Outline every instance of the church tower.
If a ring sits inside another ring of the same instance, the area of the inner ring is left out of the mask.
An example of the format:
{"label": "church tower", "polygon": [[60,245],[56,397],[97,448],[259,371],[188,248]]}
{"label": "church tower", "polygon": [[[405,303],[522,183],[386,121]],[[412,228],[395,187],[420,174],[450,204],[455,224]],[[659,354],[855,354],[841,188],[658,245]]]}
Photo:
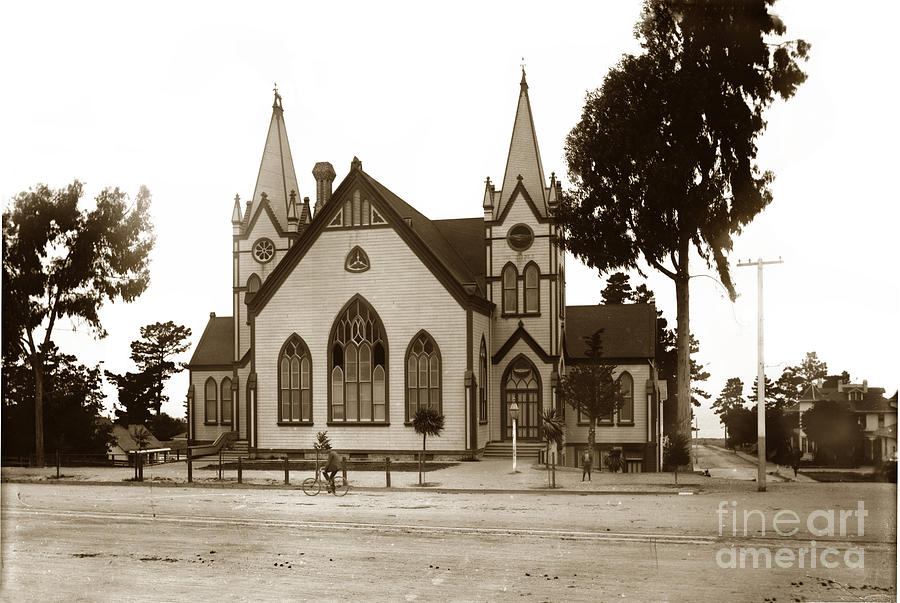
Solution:
{"label": "church tower", "polygon": [[249,377],[248,359],[251,341],[246,304],[260,288],[311,220],[311,213],[308,199],[301,199],[284,120],[282,99],[276,88],[274,95],[271,118],[263,151],[256,183],[252,196],[242,209],[240,197],[236,195],[232,212],[233,244],[233,360],[235,364],[232,382],[235,390],[232,397],[236,410],[236,423],[241,439],[245,439],[248,421],[244,420],[247,395],[240,396],[239,384],[247,384]]}
{"label": "church tower", "polygon": [[502,186],[498,191],[488,178],[485,184],[483,204],[486,239],[486,270],[490,299],[496,305],[491,328],[493,376],[491,397],[499,409],[501,432],[498,439],[506,440],[512,436],[508,416],[509,407],[514,401],[520,409],[518,436],[524,439],[538,439],[539,410],[555,405],[564,315],[561,276],[563,272],[564,255],[557,245],[558,230],[552,219],[552,212],[561,191],[554,175],[547,186],[534,125],[525,73],[523,69],[516,112]]}

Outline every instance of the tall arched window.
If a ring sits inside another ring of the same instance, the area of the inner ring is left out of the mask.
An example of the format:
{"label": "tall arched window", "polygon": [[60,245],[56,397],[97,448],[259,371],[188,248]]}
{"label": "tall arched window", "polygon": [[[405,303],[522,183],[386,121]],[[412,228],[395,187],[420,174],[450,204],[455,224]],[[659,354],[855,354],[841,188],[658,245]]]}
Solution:
{"label": "tall arched window", "polygon": [[232,422],[233,407],[232,406],[232,380],[226,376],[221,383],[221,423],[224,425],[230,425]]}
{"label": "tall arched window", "polygon": [[480,349],[479,368],[479,375],[478,379],[479,387],[479,421],[487,421],[487,374],[488,376],[486,346],[484,337],[482,337]]}
{"label": "tall arched window", "polygon": [[283,423],[312,422],[311,387],[311,359],[308,348],[303,340],[298,335],[292,334],[284,345],[279,356],[279,399],[278,422]]}
{"label": "tall arched window", "polygon": [[539,313],[540,309],[539,297],[540,273],[538,266],[533,263],[529,263],[526,267],[524,273],[525,306],[524,311],[527,313]]}
{"label": "tall arched window", "polygon": [[387,344],[383,326],[377,314],[361,297],[357,295],[339,315],[333,327],[330,342],[331,355],[330,360],[331,387],[330,392],[330,422],[384,422],[388,421],[386,399]]}
{"label": "tall arched window", "polygon": [[406,359],[407,422],[411,421],[417,409],[426,405],[441,411],[441,361],[439,349],[431,336],[426,331],[420,331],[413,339],[408,347]]}
{"label": "tall arched window", "polygon": [[623,396],[624,400],[622,405],[618,412],[618,423],[634,423],[634,392],[633,379],[628,372],[623,372],[618,379],[620,390]]}
{"label": "tall arched window", "polygon": [[217,424],[218,418],[217,414],[218,398],[218,385],[213,377],[209,377],[206,381],[205,386],[205,418],[204,420],[206,424]]}
{"label": "tall arched window", "polygon": [[509,263],[504,269],[502,273],[502,306],[504,314],[515,314],[518,310],[518,301],[517,297],[518,287],[518,273],[516,267]]}

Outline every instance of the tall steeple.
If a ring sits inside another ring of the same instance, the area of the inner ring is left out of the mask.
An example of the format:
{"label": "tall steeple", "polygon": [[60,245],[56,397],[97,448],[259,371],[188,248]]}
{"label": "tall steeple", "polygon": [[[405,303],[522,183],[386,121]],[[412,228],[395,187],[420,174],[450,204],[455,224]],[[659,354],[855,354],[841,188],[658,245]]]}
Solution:
{"label": "tall steeple", "polygon": [[542,217],[547,216],[547,192],[541,158],[534,126],[528,93],[528,86],[523,66],[520,87],[520,93],[501,192],[500,202],[495,205],[496,216],[500,215],[511,198],[520,178],[524,188]]}
{"label": "tall steeple", "polygon": [[250,207],[245,217],[248,221],[257,212],[262,193],[266,193],[271,207],[282,229],[286,229],[290,200],[290,191],[299,191],[283,116],[282,98],[275,87],[272,109],[272,115],[261,161],[260,168]]}

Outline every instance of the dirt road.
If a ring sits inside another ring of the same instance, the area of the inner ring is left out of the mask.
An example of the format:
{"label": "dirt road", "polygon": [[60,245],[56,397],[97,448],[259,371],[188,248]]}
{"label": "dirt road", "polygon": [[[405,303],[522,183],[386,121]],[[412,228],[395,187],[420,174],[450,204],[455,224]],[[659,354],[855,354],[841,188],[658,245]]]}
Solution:
{"label": "dirt road", "polygon": [[848,549],[865,549],[864,568],[778,568],[721,568],[720,551],[737,545],[771,549],[807,547],[812,534],[802,529],[793,539],[756,531],[733,538],[716,510],[722,493],[696,496],[600,496],[441,494],[411,492],[351,492],[346,498],[304,497],[300,491],[21,484],[2,484],[3,600],[214,600],[354,599],[371,600],[669,600],[673,601],[790,600],[890,600],[895,592],[896,519],[893,507],[885,504],[896,490],[867,484],[867,489],[796,487],[761,495],[747,491],[735,495],[738,509],[757,509],[768,516],[788,507],[803,516],[817,509],[854,509],[861,499],[871,512],[865,519],[867,532],[816,538],[820,548],[833,547],[841,560]]}

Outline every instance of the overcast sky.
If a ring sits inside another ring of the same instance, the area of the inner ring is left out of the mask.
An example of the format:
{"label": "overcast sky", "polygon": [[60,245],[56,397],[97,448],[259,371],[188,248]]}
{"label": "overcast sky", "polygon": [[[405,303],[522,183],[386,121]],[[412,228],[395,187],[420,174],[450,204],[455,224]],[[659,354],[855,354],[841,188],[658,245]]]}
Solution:
{"label": "overcast sky", "polygon": [[[136,303],[107,305],[101,315],[110,337],[98,342],[65,320],[54,338],[64,351],[117,372],[132,370],[129,346],[143,324],[171,320],[190,327],[197,342],[211,312],[231,316],[231,213],[234,195],[251,196],[270,118],[274,82],[283,97],[286,123],[302,196],[314,197],[313,163],[331,161],[341,182],[355,154],[372,176],[431,218],[479,217],[485,176],[501,182],[513,123],[523,56],[544,169],[564,177],[563,139],[579,119],[586,91],[596,88],[623,53],[638,50],[632,34],[641,3],[455,2],[436,9],[431,3],[175,3],[6,3],[0,14],[0,197],[4,202],[39,182],[59,188],[77,178],[85,183],[88,200],[104,187],[117,186],[134,195],[142,183],[150,187],[157,239],[149,289]],[[770,109],[768,128],[760,142],[759,166],[775,171],[774,201],[736,240],[732,261],[782,258],[785,262],[765,269],[765,342],[767,375],[776,380],[785,365],[799,363],[807,351],[816,351],[832,372],[848,371],[853,379],[896,391],[898,282],[896,260],[897,151],[895,28],[900,11],[894,2],[779,2],[773,9],[787,22],[789,38],[802,37],[812,44],[807,80],[793,99]],[[716,397],[728,377],[742,377],[748,395],[757,367],[756,268],[732,268],[740,296],[733,304],[712,277],[691,280],[691,328],[702,344],[699,359],[712,375],[704,387]],[[597,304],[604,282],[570,256],[567,261],[568,304]],[[671,325],[675,319],[674,284],[652,271],[648,282]],[[168,412],[180,415],[188,378],[185,372],[170,381]],[[707,410],[700,412],[701,436],[721,436],[717,417]],[[693,272],[715,276],[697,260]]]}

